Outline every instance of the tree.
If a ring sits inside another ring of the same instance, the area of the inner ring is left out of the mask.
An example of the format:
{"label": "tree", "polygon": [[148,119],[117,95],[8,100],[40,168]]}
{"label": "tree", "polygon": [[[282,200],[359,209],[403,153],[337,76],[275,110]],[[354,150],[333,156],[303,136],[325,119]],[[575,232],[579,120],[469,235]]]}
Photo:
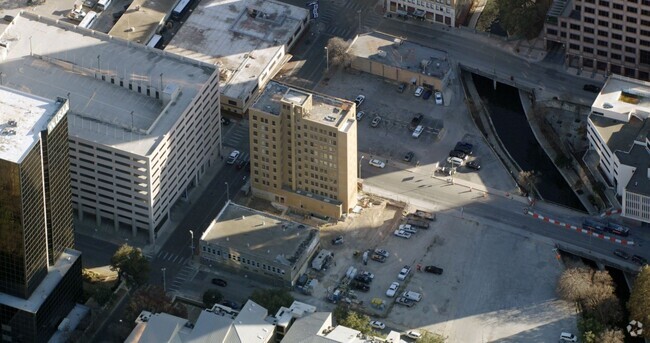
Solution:
{"label": "tree", "polygon": [[539,180],[538,176],[539,174],[534,171],[520,171],[518,175],[518,182],[524,190],[528,193],[532,193],[535,188],[535,186],[538,182]]}
{"label": "tree", "polygon": [[109,287],[105,285],[99,285],[97,286],[96,286],[93,292],[92,296],[99,305],[102,306],[108,302],[111,298],[113,296],[113,292],[110,287]]}
{"label": "tree", "polygon": [[275,314],[282,306],[289,307],[293,303],[294,299],[289,292],[283,289],[256,289],[251,295],[250,299],[261,306],[267,309],[270,314]]}
{"label": "tree", "polygon": [[327,52],[329,55],[329,63],[334,66],[347,66],[351,63],[351,58],[347,52],[348,46],[349,48],[349,43],[341,38],[337,37],[332,37],[334,38],[329,39],[327,45]]}
{"label": "tree", "polygon": [[602,324],[611,325],[619,323],[622,317],[622,308],[620,303],[614,292],[615,290],[613,280],[607,271],[596,271],[586,268],[569,268],[561,276],[558,282],[557,291],[562,299],[579,303],[588,315]]}
{"label": "tree", "polygon": [[338,324],[347,327],[357,330],[366,335],[370,335],[374,333],[373,329],[370,325],[370,318],[366,315],[357,312],[349,309],[348,308],[345,314],[340,321],[337,321]]}
{"label": "tree", "polygon": [[223,300],[223,296],[219,290],[215,289],[209,289],[203,293],[203,303],[206,308],[212,308],[215,304],[220,302]]}
{"label": "tree", "polygon": [[110,265],[110,269],[118,272],[118,284],[122,277],[126,277],[129,284],[142,285],[148,281],[150,269],[149,263],[139,248],[135,248],[127,244],[123,244],[115,253],[111,258]]}
{"label": "tree", "polygon": [[183,318],[187,318],[188,314],[185,306],[179,303],[174,304],[171,299],[166,294],[164,290],[159,286],[149,286],[138,289],[132,296],[127,308],[127,321],[132,321],[144,310],[153,313],[166,313]]}
{"label": "tree", "polygon": [[625,338],[625,336],[621,330],[614,330],[610,328],[605,330],[599,334],[596,340],[596,341],[600,343],[623,343]]}
{"label": "tree", "polygon": [[641,270],[634,281],[629,300],[627,304],[630,314],[630,320],[636,320],[644,324],[644,328],[643,337],[650,338],[650,332],[647,328],[650,324],[650,266],[646,265],[641,268]]}
{"label": "tree", "polygon": [[500,21],[506,31],[511,35],[524,37],[530,39],[536,38],[543,27],[546,14],[551,4],[551,0],[497,0],[497,5],[499,12]]}
{"label": "tree", "polygon": [[597,343],[596,337],[606,328],[598,320],[586,314],[578,320],[577,326],[581,336],[582,336],[582,342],[587,343]]}

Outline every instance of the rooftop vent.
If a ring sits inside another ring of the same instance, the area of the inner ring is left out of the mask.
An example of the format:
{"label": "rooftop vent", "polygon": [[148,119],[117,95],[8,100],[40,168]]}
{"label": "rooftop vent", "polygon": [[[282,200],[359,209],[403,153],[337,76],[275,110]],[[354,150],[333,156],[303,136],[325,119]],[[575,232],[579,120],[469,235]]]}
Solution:
{"label": "rooftop vent", "polygon": [[378,56],[383,58],[387,56],[385,55],[387,55],[385,51],[381,50],[377,52]]}
{"label": "rooftop vent", "polygon": [[610,109],[614,107],[611,103],[606,102],[603,104],[603,108],[608,109]]}
{"label": "rooftop vent", "polygon": [[6,136],[11,136],[16,134],[16,131],[12,129],[3,129],[1,133],[1,135]]}
{"label": "rooftop vent", "polygon": [[336,119],[335,117],[331,116],[327,116],[323,119],[326,121],[330,122],[334,122]]}

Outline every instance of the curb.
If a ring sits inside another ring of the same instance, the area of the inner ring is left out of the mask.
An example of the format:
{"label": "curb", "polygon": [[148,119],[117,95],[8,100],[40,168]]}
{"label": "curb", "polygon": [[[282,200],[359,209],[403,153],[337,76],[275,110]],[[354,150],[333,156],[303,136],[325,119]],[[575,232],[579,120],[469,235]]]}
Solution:
{"label": "curb", "polygon": [[605,218],[604,217],[622,213],[622,209],[611,209],[601,214],[600,215],[601,218]]}
{"label": "curb", "polygon": [[559,221],[539,214],[531,211],[527,208],[524,208],[524,213],[542,221],[557,225],[561,227],[592,236],[601,239],[615,243],[623,245],[631,246],[636,245],[634,241],[612,237],[607,235],[596,233],[592,231],[584,229],[575,225],[570,224]]}

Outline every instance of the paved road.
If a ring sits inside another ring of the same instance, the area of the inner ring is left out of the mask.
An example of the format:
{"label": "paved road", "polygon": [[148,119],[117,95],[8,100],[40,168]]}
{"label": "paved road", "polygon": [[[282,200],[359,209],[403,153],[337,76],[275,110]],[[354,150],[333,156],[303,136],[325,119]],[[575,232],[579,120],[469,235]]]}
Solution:
{"label": "paved road", "polygon": [[82,252],[82,262],[84,268],[93,268],[107,266],[110,262],[111,258],[119,246],[113,243],[98,239],[76,232],[75,233],[75,248]]}
{"label": "paved road", "polygon": [[[465,187],[457,185],[452,185],[443,180],[430,177],[430,171],[420,168],[414,172],[403,170],[388,166],[384,169],[367,167],[362,169],[362,176],[364,180],[364,188],[371,193],[381,194],[425,208],[437,211],[444,211],[453,212],[457,216],[483,223],[488,222],[495,226],[503,224],[519,228],[526,232],[546,238],[554,242],[569,243],[580,247],[602,258],[610,260],[616,263],[625,263],[611,254],[614,249],[623,249],[630,253],[648,257],[645,248],[645,240],[637,235],[632,234],[629,238],[643,244],[629,247],[624,247],[618,244],[596,238],[541,221],[523,213],[523,208],[528,206],[525,203],[496,195],[490,195],[484,198],[478,191],[471,192]],[[584,217],[584,213],[549,204],[543,203],[536,210],[565,222],[579,225]]]}

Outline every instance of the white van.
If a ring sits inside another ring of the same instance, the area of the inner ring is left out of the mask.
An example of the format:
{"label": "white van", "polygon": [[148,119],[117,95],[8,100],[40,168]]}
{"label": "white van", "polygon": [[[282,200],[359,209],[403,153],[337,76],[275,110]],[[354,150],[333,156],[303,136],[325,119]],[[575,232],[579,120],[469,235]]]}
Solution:
{"label": "white van", "polygon": [[457,157],[449,157],[447,161],[452,164],[458,166],[462,166],[464,164],[464,160],[461,159]]}
{"label": "white van", "polygon": [[405,291],[402,295],[402,297],[418,302],[422,299],[422,295],[419,293],[412,291]]}
{"label": "white van", "polygon": [[559,338],[560,342],[577,342],[577,337],[574,335],[570,333],[564,332],[562,332]]}
{"label": "white van", "polygon": [[111,4],[112,2],[112,0],[99,0],[96,5],[97,10],[102,11],[106,10]]}

